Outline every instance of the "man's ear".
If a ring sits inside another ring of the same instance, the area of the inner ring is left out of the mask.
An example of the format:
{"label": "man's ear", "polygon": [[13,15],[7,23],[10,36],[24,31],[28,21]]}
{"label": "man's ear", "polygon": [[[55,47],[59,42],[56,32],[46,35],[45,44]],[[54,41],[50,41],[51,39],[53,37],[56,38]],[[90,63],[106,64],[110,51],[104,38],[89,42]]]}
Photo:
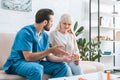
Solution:
{"label": "man's ear", "polygon": [[44,20],[44,25],[47,25],[48,21],[46,20]]}

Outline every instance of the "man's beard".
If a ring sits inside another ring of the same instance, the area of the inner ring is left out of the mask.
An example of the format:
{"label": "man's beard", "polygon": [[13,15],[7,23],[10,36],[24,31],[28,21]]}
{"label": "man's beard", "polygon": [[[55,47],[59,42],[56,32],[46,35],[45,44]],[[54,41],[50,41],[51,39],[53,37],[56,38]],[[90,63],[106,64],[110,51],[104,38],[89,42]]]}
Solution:
{"label": "man's beard", "polygon": [[51,29],[47,26],[49,25],[47,23],[44,27],[44,30],[49,31]]}

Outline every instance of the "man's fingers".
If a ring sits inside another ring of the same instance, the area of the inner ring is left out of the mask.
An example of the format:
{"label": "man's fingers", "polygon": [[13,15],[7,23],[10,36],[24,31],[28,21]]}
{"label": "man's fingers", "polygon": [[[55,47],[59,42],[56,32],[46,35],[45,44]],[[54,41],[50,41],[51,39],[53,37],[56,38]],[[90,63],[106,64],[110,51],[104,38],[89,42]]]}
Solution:
{"label": "man's fingers", "polygon": [[55,46],[58,48],[63,48],[65,46],[59,45]]}
{"label": "man's fingers", "polygon": [[70,54],[61,49],[58,49],[58,52],[63,55],[68,55]]}

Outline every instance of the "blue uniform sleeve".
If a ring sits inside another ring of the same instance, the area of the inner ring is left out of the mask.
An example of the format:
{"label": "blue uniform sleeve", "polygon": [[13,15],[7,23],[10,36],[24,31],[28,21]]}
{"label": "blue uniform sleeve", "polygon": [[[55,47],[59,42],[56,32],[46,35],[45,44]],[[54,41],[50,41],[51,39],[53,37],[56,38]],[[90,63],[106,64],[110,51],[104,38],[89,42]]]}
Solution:
{"label": "blue uniform sleeve", "polygon": [[33,37],[31,33],[28,31],[24,29],[19,32],[18,33],[16,36],[15,40],[14,41],[13,48],[14,50],[18,50],[19,51],[20,50],[21,51],[25,50],[30,51],[32,51],[32,43],[33,45],[32,41],[32,37]]}

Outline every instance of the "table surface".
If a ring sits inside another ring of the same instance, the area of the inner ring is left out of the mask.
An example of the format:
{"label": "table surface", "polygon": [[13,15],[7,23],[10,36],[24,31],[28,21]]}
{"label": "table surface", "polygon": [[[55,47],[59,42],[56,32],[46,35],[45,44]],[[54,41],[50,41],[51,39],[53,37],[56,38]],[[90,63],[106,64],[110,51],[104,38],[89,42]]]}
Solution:
{"label": "table surface", "polygon": [[[101,72],[95,72],[97,73],[92,73],[81,75],[73,76],[67,77],[55,78],[47,79],[50,80],[79,80],[79,78],[84,78],[86,80],[107,80],[106,76],[107,76],[105,73]],[[110,74],[111,78],[111,80],[120,80],[120,75],[116,75]]]}

